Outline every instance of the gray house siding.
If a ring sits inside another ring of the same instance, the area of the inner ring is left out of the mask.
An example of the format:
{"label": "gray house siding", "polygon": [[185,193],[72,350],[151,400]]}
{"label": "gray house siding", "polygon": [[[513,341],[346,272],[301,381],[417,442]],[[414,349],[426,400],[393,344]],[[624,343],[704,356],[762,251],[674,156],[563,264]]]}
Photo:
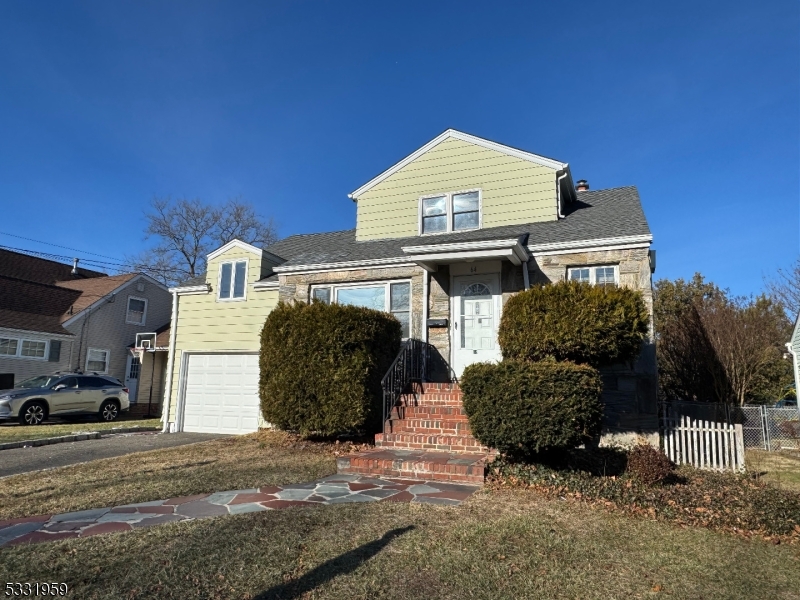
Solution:
{"label": "gray house siding", "polygon": [[15,385],[20,382],[31,377],[69,369],[69,357],[73,340],[70,337],[45,333],[30,332],[0,328],[0,338],[8,338],[22,340],[44,341],[48,343],[46,356],[42,359],[19,357],[0,357],[0,374],[13,374]]}
{"label": "gray house siding", "polygon": [[[141,276],[133,279],[110,294],[99,305],[85,311],[74,321],[65,324],[65,328],[75,336],[69,361],[71,368],[87,369],[87,353],[90,348],[109,351],[108,374],[124,382],[127,360],[129,353],[128,346],[134,343],[137,333],[153,332],[159,327],[169,321],[171,314],[171,294],[147,278]],[[126,323],[128,300],[131,296],[148,300],[144,325]]]}

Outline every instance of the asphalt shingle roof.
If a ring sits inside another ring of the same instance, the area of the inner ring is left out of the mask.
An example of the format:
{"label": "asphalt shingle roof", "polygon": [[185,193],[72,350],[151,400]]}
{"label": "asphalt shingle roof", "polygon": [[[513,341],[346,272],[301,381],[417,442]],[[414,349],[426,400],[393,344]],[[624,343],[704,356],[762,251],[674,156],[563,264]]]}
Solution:
{"label": "asphalt shingle roof", "polygon": [[364,241],[355,241],[355,229],[324,233],[289,236],[265,249],[287,260],[281,266],[336,263],[359,260],[404,257],[402,247],[430,245],[466,241],[477,241],[512,238],[528,235],[528,246],[553,243],[567,242],[651,234],[643,211],[638,193],[634,186],[578,193],[577,200],[565,208],[565,218],[554,221],[496,227],[471,231],[425,237],[410,237]]}

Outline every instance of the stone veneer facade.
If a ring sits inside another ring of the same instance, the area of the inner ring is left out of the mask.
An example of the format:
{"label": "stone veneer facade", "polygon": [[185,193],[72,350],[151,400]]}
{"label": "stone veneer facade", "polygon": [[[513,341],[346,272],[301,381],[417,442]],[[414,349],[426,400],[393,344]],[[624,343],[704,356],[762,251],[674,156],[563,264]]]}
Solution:
{"label": "stone veneer facade", "polygon": [[[647,308],[651,315],[650,332],[640,356],[633,365],[617,365],[601,370],[604,384],[605,423],[602,443],[606,445],[631,445],[640,437],[658,446],[658,425],[656,391],[656,368],[652,316],[653,300],[650,262],[648,248],[594,251],[536,256],[528,264],[530,285],[543,284],[565,280],[568,267],[600,265],[618,265],[620,285],[642,291]],[[312,285],[323,284],[373,282],[399,279],[411,281],[411,336],[422,339],[422,307],[423,269],[414,266],[281,275],[279,297],[283,301],[309,301]],[[428,340],[439,354],[433,358],[431,379],[435,381],[449,380],[450,332],[450,268],[442,264],[430,277],[428,315],[430,319],[448,318],[448,327],[431,327],[428,331]],[[501,273],[501,289],[504,305],[510,296],[524,288],[522,268],[503,261]]]}

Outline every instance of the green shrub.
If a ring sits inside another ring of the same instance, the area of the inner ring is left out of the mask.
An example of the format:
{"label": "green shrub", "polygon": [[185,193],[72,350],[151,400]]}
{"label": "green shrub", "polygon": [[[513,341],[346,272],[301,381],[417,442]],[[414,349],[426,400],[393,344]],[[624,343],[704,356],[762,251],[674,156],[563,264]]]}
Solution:
{"label": "green shrub", "polygon": [[624,288],[592,286],[575,282],[560,282],[555,284],[532,288],[512,296],[504,306],[498,337],[504,359],[538,361],[550,358],[560,361],[565,360],[599,367],[632,360],[638,356],[644,338],[648,331],[649,316],[640,292]]}
{"label": "green shrub", "polygon": [[472,434],[483,444],[508,455],[523,458],[543,451],[575,447],[591,440],[600,433],[602,414],[600,396],[602,387],[599,374],[593,367],[564,362],[546,361],[536,363],[504,361],[498,364],[479,363],[468,366],[464,371],[460,384],[463,394],[463,405],[468,416]]}
{"label": "green shrub", "polygon": [[268,317],[261,332],[260,379],[261,408],[265,420],[282,429],[297,431],[304,435],[315,434],[326,436],[359,431],[373,432],[379,429],[382,416],[382,401],[381,380],[399,351],[401,339],[401,327],[397,319],[389,314],[366,308],[316,302],[309,305],[302,303],[291,305],[280,302]]}
{"label": "green shrub", "polygon": [[674,466],[667,456],[658,449],[648,444],[639,444],[629,451],[627,461],[627,469],[630,474],[638,479],[645,484],[653,484],[663,482],[673,471]]}

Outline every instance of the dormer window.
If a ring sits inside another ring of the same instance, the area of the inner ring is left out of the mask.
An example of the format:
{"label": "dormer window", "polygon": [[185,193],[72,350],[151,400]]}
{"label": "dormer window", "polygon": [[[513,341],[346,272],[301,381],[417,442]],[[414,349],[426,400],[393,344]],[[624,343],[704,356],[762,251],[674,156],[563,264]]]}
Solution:
{"label": "dormer window", "polygon": [[453,192],[420,198],[420,217],[419,230],[421,235],[445,233],[468,230],[479,229],[481,222],[481,195],[480,190],[470,190],[461,192]]}
{"label": "dormer window", "polygon": [[220,301],[240,300],[244,300],[245,296],[247,265],[247,260],[239,260],[241,261],[224,262],[220,264],[220,277],[218,289],[219,293],[218,297]]}

